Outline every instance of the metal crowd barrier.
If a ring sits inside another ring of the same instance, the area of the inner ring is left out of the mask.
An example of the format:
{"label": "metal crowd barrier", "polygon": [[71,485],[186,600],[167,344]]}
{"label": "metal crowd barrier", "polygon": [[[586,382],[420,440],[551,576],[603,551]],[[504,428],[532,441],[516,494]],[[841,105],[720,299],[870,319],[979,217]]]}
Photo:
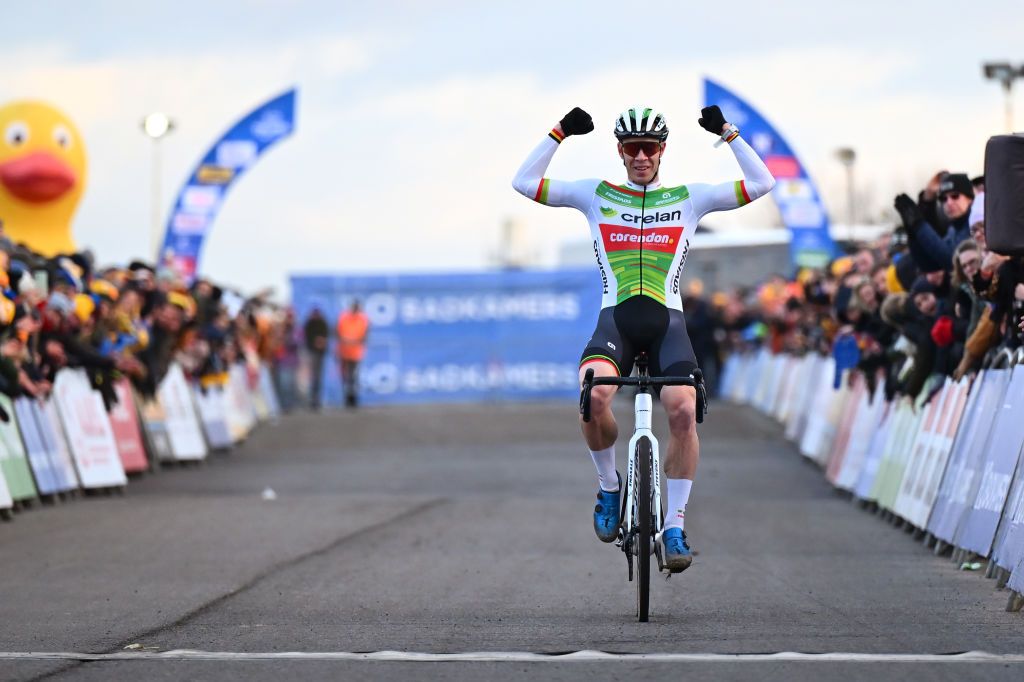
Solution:
{"label": "metal crowd barrier", "polygon": [[80,491],[124,491],[129,475],[155,470],[165,463],[202,461],[213,451],[229,449],[246,438],[257,423],[276,418],[281,412],[267,366],[251,367],[236,364],[222,380],[205,387],[187,380],[180,366],[173,364],[153,400],[143,400],[124,378],[113,386],[118,402],[108,412],[98,391],[93,389],[82,369],[62,369],[57,375],[52,393],[45,401],[22,397],[13,400],[0,394],[0,407],[8,419],[0,421],[0,518],[11,520],[12,512],[29,507],[38,500],[47,501],[73,496]]}
{"label": "metal crowd barrier", "polygon": [[913,400],[904,396],[887,403],[881,379],[872,392],[860,372],[843,371],[839,387],[834,387],[835,364],[832,358],[811,354],[800,357],[761,350],[730,356],[723,367],[721,393],[724,399],[751,406],[778,421],[803,456],[817,463],[830,483],[885,520],[910,532],[938,555],[949,556],[958,567],[972,570],[986,559],[986,576],[996,581],[996,589],[1009,589],[1007,610],[1018,611],[1024,604],[1024,403],[1024,350],[1002,351],[988,359],[976,376],[955,381],[947,377],[940,387]]}

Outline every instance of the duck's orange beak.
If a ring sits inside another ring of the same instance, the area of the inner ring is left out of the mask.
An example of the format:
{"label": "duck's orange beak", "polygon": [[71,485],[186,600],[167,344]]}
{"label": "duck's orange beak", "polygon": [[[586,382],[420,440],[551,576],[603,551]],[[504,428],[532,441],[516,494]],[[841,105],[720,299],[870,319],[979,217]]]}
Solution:
{"label": "duck's orange beak", "polygon": [[32,203],[44,203],[58,198],[74,187],[76,180],[75,172],[64,162],[45,152],[35,152],[25,156],[0,164],[0,183],[13,195],[19,199]]}

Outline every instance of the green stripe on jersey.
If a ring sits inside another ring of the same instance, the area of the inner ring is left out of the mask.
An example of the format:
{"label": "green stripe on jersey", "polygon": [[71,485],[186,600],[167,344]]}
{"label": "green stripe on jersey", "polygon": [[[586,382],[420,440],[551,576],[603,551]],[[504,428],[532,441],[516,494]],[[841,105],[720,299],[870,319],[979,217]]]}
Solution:
{"label": "green stripe on jersey", "polygon": [[734,189],[737,203],[738,207],[744,206],[747,202],[744,196],[742,188],[740,181],[736,181],[734,185]]}
{"label": "green stripe on jersey", "polygon": [[681,202],[689,198],[689,193],[686,185],[673,188],[664,188],[659,190],[648,192],[646,206],[656,208]]}
{"label": "green stripe on jersey", "polygon": [[636,209],[651,208],[657,208],[681,202],[689,198],[689,193],[686,185],[672,188],[662,188],[648,192],[645,201],[643,196],[634,196],[621,190],[607,182],[603,181],[597,187],[595,191],[597,195],[606,200],[619,205]]}

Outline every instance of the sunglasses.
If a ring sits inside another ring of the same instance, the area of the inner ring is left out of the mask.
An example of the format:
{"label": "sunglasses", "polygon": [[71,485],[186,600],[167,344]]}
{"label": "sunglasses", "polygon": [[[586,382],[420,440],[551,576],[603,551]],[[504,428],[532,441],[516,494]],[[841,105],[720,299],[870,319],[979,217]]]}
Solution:
{"label": "sunglasses", "polygon": [[959,199],[963,195],[958,192],[950,192],[940,197],[942,204],[951,199],[955,201]]}
{"label": "sunglasses", "polygon": [[660,142],[652,141],[631,141],[622,143],[623,152],[630,157],[637,157],[641,150],[647,157],[651,157],[660,152],[661,148]]}

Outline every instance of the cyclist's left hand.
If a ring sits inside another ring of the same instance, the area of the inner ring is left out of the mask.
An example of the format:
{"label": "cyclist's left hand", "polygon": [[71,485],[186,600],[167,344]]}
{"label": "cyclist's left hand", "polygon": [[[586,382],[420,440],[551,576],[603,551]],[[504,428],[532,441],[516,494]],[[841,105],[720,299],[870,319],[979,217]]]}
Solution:
{"label": "cyclist's left hand", "polygon": [[700,126],[709,132],[719,136],[723,134],[727,125],[723,115],[717,104],[711,106],[702,108],[701,113],[701,118],[697,120]]}

